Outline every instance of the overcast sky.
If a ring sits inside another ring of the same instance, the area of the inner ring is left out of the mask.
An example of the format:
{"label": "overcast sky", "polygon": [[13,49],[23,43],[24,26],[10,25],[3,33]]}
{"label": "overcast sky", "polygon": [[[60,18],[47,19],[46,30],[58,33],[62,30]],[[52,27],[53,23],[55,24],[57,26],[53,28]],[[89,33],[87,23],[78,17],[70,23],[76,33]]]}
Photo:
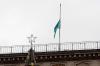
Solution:
{"label": "overcast sky", "polygon": [[62,7],[62,12],[61,34],[61,40],[62,44],[64,42],[83,41],[99,41],[100,39],[100,0],[0,0],[0,46],[17,45],[29,45],[28,40],[26,37],[29,37],[31,33],[32,34],[39,38],[36,39],[36,44],[53,43],[59,42],[58,41],[58,31],[54,40],[54,27],[59,19],[59,5],[61,1]]}

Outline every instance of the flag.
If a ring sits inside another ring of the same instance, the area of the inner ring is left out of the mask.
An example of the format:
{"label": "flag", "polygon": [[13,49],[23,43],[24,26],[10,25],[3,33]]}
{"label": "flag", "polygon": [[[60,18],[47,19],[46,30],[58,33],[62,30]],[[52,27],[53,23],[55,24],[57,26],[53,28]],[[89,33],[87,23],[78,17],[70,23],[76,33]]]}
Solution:
{"label": "flag", "polygon": [[54,39],[57,31],[57,29],[60,29],[61,25],[61,23],[60,18],[59,20],[54,28]]}

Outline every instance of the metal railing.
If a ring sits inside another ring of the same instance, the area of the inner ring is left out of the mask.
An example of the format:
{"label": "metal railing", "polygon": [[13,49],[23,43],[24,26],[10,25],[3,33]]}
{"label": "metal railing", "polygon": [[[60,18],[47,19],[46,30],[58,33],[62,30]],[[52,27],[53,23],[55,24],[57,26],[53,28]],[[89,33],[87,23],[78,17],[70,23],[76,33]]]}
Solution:
{"label": "metal railing", "polygon": [[[74,50],[87,50],[96,49],[100,49],[100,42],[96,41],[87,41],[85,42],[69,42],[61,43],[60,48],[62,49],[60,51],[65,51]],[[0,54],[9,53],[27,53],[29,50],[30,49],[30,45],[18,45],[14,46],[0,46]],[[33,45],[33,50],[34,48],[35,52],[46,52],[55,51],[59,51],[58,49],[59,48],[59,44],[57,43],[52,44],[54,43],[50,44],[37,44]]]}

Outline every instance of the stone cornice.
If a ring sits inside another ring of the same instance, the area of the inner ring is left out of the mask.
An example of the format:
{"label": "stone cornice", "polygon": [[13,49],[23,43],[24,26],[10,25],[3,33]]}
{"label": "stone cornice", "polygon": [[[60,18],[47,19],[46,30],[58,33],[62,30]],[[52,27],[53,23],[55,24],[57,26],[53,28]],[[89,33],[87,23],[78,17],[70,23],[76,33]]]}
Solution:
{"label": "stone cornice", "polygon": [[[100,49],[96,50],[97,49],[93,50],[80,50],[66,51],[59,51],[53,52],[55,51],[51,52],[36,52],[35,54],[35,58],[37,63],[42,62],[48,62],[57,61],[55,62],[60,61],[67,61],[82,60],[91,60],[100,59]],[[28,53],[14,53],[10,54],[0,54],[0,64],[15,64],[18,63],[16,64],[21,63],[25,63],[26,58]]]}

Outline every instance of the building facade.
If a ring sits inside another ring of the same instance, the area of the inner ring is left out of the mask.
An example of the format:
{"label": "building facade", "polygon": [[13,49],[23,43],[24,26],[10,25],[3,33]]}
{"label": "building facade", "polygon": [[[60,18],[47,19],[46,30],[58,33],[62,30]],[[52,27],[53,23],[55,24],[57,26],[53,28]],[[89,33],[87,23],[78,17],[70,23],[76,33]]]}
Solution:
{"label": "building facade", "polygon": [[[44,45],[37,45],[33,47],[35,51],[33,55],[30,53],[29,53],[25,51],[29,51],[30,47],[31,46],[26,47],[28,46],[17,46],[16,48],[16,46],[8,48],[6,47],[8,49],[4,49],[4,47],[1,47],[0,50],[0,66],[25,66],[28,55],[31,55],[32,56],[31,59],[35,59],[37,65],[42,66],[100,66],[100,42],[78,42],[70,43],[70,42],[66,44],[61,44],[61,51],[58,51],[58,44]],[[9,53],[4,53],[4,52],[8,52]],[[17,51],[17,52],[14,51],[18,50]],[[20,47],[22,48],[19,48]]]}
{"label": "building facade", "polygon": [[[36,63],[40,66],[100,66],[100,50],[95,49],[93,50],[80,50],[68,51],[64,51],[50,52],[41,52],[35,53],[36,57],[35,55]],[[14,53],[12,54],[0,54],[0,66],[25,66],[25,62],[27,55],[27,53]]]}

